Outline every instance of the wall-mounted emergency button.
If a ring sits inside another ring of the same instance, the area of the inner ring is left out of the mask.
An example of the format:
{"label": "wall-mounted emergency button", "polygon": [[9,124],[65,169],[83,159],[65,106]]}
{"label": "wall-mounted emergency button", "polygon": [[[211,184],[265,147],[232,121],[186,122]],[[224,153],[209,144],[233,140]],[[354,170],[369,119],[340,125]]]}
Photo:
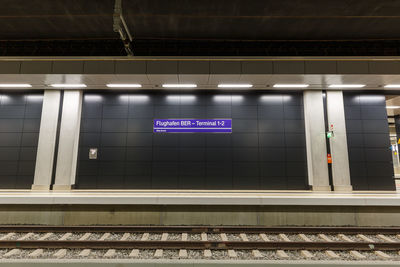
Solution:
{"label": "wall-mounted emergency button", "polygon": [[98,149],[96,148],[90,148],[89,151],[89,159],[97,159]]}

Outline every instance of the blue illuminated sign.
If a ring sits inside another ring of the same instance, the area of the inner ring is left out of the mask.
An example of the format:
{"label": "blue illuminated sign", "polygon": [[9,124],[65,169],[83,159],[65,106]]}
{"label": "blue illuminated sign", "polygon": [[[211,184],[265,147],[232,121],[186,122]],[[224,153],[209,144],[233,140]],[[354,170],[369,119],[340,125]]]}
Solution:
{"label": "blue illuminated sign", "polygon": [[155,119],[153,122],[153,132],[156,133],[232,133],[232,119]]}

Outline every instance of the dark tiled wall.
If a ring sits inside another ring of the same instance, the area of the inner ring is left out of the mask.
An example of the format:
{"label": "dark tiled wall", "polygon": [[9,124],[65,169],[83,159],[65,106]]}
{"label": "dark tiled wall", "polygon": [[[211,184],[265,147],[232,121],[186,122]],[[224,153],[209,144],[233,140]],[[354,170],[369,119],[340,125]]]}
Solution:
{"label": "dark tiled wall", "polygon": [[344,98],[346,125],[351,179],[354,190],[395,190],[391,152],[389,149],[390,145],[390,140],[385,101],[385,95],[367,94],[362,94],[344,93]]}
{"label": "dark tiled wall", "polygon": [[[84,97],[80,141],[77,177],[77,188],[183,189],[308,189],[303,113],[302,93],[284,94],[250,93],[219,94],[203,92],[194,94],[148,93],[138,94],[85,93]],[[233,134],[193,133],[180,134],[152,132],[152,122],[153,118],[232,118]],[[88,151],[89,147],[98,147],[99,155],[97,160],[88,160]]]}
{"label": "dark tiled wall", "polygon": [[39,131],[43,97],[42,93],[0,93],[0,188],[4,188],[11,189],[15,188],[20,189],[31,188],[33,182]]}

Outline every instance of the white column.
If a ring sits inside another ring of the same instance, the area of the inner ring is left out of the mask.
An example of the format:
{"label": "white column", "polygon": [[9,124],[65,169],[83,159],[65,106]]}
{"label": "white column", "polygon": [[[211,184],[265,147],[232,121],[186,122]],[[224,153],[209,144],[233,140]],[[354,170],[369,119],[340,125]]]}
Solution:
{"label": "white column", "polygon": [[314,90],[316,91],[304,91],[303,100],[304,98],[304,114],[306,138],[307,160],[309,183],[314,191],[330,191],[327,159],[326,138],[323,102],[323,98],[322,91]]}
{"label": "white column", "polygon": [[75,181],[78,151],[79,137],[81,117],[82,101],[82,90],[65,90],[64,93],[59,142],[55,182],[52,190],[70,190]]}
{"label": "white column", "polygon": [[352,191],[350,176],[348,153],[346,130],[345,117],[344,110],[343,95],[342,91],[327,91],[327,112],[329,127],[333,126],[333,136],[330,140],[330,148],[332,159],[332,174],[334,190],[337,191]]}
{"label": "white column", "polygon": [[34,182],[32,186],[32,190],[49,190],[52,178],[54,157],[55,151],[57,130],[60,102],[60,90],[45,90],[44,94],[41,118],[38,145],[34,178]]}

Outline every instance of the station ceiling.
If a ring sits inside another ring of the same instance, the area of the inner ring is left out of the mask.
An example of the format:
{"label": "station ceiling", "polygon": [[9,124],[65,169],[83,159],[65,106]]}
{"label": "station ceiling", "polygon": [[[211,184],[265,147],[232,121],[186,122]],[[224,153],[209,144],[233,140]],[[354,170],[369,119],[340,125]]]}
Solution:
{"label": "station ceiling", "polygon": [[[398,41],[400,37],[400,1],[392,0],[217,0],[122,0],[122,10],[128,27],[135,39],[136,49],[144,55],[162,53],[163,49],[172,53],[194,55],[196,50],[198,54],[226,55],[226,49],[233,55],[239,53],[250,54],[255,51],[261,55],[274,53],[278,56],[281,51],[298,55],[319,47],[318,53],[323,53],[323,48],[327,51],[334,46],[341,51],[335,53],[360,53],[379,53],[387,55],[398,54]],[[0,0],[0,42],[3,42],[3,55],[11,55],[21,44],[26,46],[27,42],[41,42],[31,49],[47,47],[50,52],[52,47],[60,44],[81,47],[87,44],[93,46],[100,45],[116,50],[113,55],[123,55],[123,50],[118,33],[113,32],[113,22],[114,0]],[[5,53],[5,48],[12,52]],[[64,53],[60,48],[59,53]]]}

